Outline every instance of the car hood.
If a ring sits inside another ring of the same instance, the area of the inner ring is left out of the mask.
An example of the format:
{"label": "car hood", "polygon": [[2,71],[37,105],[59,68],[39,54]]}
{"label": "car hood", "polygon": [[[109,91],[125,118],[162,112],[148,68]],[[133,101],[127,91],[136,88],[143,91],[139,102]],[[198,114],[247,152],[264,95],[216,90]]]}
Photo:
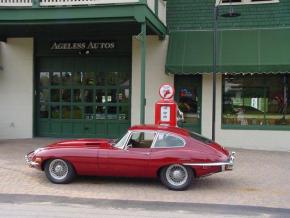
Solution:
{"label": "car hood", "polygon": [[112,148],[112,144],[114,143],[114,140],[110,139],[104,139],[100,138],[102,139],[84,139],[66,140],[57,142],[47,146],[47,148],[52,148],[69,147],[91,147],[108,148]]}

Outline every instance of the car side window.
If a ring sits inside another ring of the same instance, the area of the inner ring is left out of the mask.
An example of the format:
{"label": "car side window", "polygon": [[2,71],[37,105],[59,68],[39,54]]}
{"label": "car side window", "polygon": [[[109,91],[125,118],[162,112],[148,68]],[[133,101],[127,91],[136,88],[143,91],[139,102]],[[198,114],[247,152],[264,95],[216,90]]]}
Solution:
{"label": "car side window", "polygon": [[154,146],[155,148],[170,147],[180,147],[184,146],[184,141],[180,138],[171,134],[167,133],[159,133],[159,134],[156,141]]}
{"label": "car side window", "polygon": [[152,144],[156,134],[155,132],[137,131],[139,132],[132,132],[131,136],[128,143],[127,147],[136,148],[150,148]]}

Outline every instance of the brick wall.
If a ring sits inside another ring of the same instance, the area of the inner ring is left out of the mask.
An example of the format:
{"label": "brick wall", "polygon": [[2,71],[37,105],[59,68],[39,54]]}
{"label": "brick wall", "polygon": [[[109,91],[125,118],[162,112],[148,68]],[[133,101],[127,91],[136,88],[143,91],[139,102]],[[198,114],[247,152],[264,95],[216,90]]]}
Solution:
{"label": "brick wall", "polygon": [[[280,0],[280,3],[266,4],[257,4],[233,6],[235,12],[241,13],[241,16],[236,18],[227,18],[219,17],[219,28],[245,28],[286,27],[290,27],[290,0]],[[182,30],[211,29],[213,25],[213,8],[215,0],[168,0],[167,5],[167,17],[168,27],[170,31],[177,30]],[[229,7],[227,6],[220,6],[220,14],[227,12]]]}

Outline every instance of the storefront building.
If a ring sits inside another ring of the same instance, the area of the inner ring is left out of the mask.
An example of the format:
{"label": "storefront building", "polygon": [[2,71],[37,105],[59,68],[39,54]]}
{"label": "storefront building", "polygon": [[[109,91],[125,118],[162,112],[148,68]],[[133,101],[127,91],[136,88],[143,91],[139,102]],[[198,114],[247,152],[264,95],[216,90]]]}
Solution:
{"label": "storefront building", "polygon": [[[26,1],[21,5],[0,0],[0,37],[1,41],[0,54],[0,138],[61,137],[119,137],[130,125],[154,122],[154,103],[159,100],[158,89],[162,83],[175,84],[175,99],[185,116],[183,127],[210,137],[212,126],[213,14],[214,0],[195,1],[189,0],[149,0],[145,1],[133,0],[111,1],[95,1],[90,5],[72,1],[70,6],[64,1],[61,8],[53,2],[39,1],[36,5]],[[218,39],[216,103],[216,141],[228,147],[290,151],[290,79],[288,75],[290,68],[290,2],[286,0],[237,0],[233,1],[221,0],[219,4],[219,15],[226,13],[231,7],[242,15],[234,18],[218,16]]]}

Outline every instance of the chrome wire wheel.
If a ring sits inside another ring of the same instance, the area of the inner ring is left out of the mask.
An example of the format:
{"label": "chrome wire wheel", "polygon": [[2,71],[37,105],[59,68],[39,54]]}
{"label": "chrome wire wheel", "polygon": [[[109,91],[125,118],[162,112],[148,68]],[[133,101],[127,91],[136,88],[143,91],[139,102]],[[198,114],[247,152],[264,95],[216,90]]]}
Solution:
{"label": "chrome wire wheel", "polygon": [[49,165],[49,173],[53,179],[58,180],[62,180],[66,178],[68,174],[68,167],[67,163],[63,160],[59,159],[55,159],[51,161]]}
{"label": "chrome wire wheel", "polygon": [[187,182],[188,178],[188,174],[187,170],[184,166],[177,164],[176,164],[168,167],[166,171],[166,178],[169,184],[176,187],[181,186],[182,186]]}

